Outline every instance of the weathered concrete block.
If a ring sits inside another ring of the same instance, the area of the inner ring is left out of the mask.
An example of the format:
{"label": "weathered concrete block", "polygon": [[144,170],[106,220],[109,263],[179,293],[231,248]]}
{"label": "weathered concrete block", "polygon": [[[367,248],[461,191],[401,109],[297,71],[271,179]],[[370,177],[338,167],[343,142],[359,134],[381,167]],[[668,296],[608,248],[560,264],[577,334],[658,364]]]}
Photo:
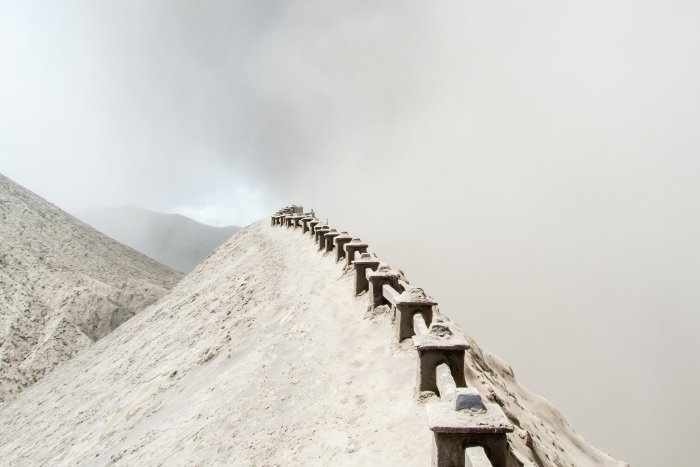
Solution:
{"label": "weathered concrete block", "polygon": [[344,245],[348,243],[352,240],[352,236],[348,235],[347,232],[343,232],[333,240],[335,247],[335,258],[336,262],[338,262],[345,257],[346,251],[345,253]]}
{"label": "weathered concrete block", "polygon": [[335,245],[334,243],[334,239],[340,235],[341,235],[341,232],[338,232],[334,229],[329,232],[325,234],[325,251],[328,252],[332,251]]}
{"label": "weathered concrete block", "polygon": [[[399,341],[414,335],[413,314],[420,313],[423,317],[427,326],[431,326],[433,313],[433,307],[438,303],[427,297],[423,289],[413,287],[401,293],[395,307],[395,311],[394,320]],[[399,278],[397,278],[397,286],[394,288],[398,289],[398,282]]]}
{"label": "weathered concrete block", "polygon": [[[456,397],[457,387],[450,368],[447,363],[439,363],[435,370],[436,381],[441,401],[446,402],[454,402]],[[420,315],[416,314],[414,317]]]}
{"label": "weathered concrete block", "polygon": [[422,313],[413,313],[413,319],[414,335],[421,335],[428,334],[429,330],[424,317]]}
{"label": "weathered concrete block", "polygon": [[455,410],[467,410],[473,412],[479,412],[483,413],[486,412],[486,408],[481,398],[481,396],[478,390],[474,388],[465,388],[457,388],[455,396]]}
{"label": "weathered concrete block", "polygon": [[399,278],[399,292],[403,292],[411,288],[411,286],[409,282],[404,278]]}
{"label": "weathered concrete block", "polygon": [[493,467],[493,465],[489,459],[483,447],[479,446],[473,446],[465,448],[465,467]]}
{"label": "weathered concrete block", "polygon": [[346,260],[345,267],[348,268],[351,266],[354,260],[354,253],[356,252],[363,253],[367,252],[368,244],[364,243],[358,238],[353,238],[352,240],[344,245],[345,253],[346,254],[345,258]]}
{"label": "weathered concrete block", "polygon": [[379,268],[380,261],[374,254],[368,253],[362,253],[360,259],[353,262],[355,270],[355,294],[356,296],[369,289],[369,282],[366,276],[366,271],[369,269],[375,271]]}
{"label": "weathered concrete block", "polygon": [[401,293],[390,285],[385,283],[382,287],[382,293],[383,297],[393,309],[399,301]]}
{"label": "weathered concrete block", "polygon": [[433,467],[465,467],[465,448],[475,446],[481,446],[494,467],[509,467],[509,459],[508,444],[506,434],[513,431],[513,426],[508,420],[499,406],[491,403],[486,404],[486,412],[455,411],[452,404],[443,402],[426,403],[426,410],[429,426],[434,435],[433,460]]}
{"label": "weathered concrete block", "polygon": [[416,380],[417,392],[430,391],[440,394],[436,377],[436,370],[439,364],[445,363],[449,368],[457,388],[466,387],[466,381],[464,375],[464,360],[465,352],[469,346],[465,340],[455,337],[443,323],[431,323],[428,334],[412,336],[413,343],[418,353],[418,362]]}
{"label": "weathered concrete block", "polygon": [[[386,301],[383,296],[383,287],[386,283],[395,289],[398,287],[398,282],[400,275],[399,271],[394,270],[385,265],[377,268],[377,269],[365,274],[369,283],[368,289],[369,305],[369,309],[373,310],[377,307],[387,302]],[[351,244],[350,242],[346,247]]]}

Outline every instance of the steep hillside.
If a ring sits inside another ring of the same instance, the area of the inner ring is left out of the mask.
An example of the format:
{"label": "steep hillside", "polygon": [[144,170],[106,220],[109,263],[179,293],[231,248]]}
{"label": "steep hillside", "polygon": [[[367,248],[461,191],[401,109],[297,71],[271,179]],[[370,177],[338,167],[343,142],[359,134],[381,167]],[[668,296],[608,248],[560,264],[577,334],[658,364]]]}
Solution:
{"label": "steep hillside", "polygon": [[180,274],[103,235],[0,174],[0,403],[9,400],[64,361],[102,337],[165,294],[181,278]]}
{"label": "steep hillside", "polygon": [[216,227],[200,223],[179,214],[165,214],[151,211],[132,206],[125,206],[86,210],[75,215],[100,231],[122,243],[129,246],[171,268],[186,273],[190,271],[210,253],[241,228],[233,226]]}
{"label": "steep hillside", "polygon": [[[61,367],[0,410],[0,457],[10,464],[88,465],[114,462],[125,465],[164,463],[212,465],[430,465],[432,439],[422,406],[415,394],[416,353],[409,340],[396,344],[388,313],[367,314],[367,296],[353,297],[352,278],[329,256],[318,253],[312,241],[297,231],[271,227],[267,219],[243,229],[213,253],[164,298]],[[512,420],[518,427],[510,440],[523,458],[546,465],[619,465],[615,461],[584,442],[546,401],[530,394],[516,383],[508,367],[475,346],[467,360],[467,377],[494,400],[502,399]]]}

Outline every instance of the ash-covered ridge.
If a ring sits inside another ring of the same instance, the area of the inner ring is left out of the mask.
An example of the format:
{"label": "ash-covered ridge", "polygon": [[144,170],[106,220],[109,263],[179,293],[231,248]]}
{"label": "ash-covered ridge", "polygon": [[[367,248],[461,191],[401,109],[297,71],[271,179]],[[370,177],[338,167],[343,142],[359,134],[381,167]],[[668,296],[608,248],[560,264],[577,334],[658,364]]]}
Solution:
{"label": "ash-covered ridge", "polygon": [[[410,339],[397,342],[387,306],[368,311],[366,295],[354,296],[354,276],[297,229],[275,228],[265,219],[238,232],[191,272],[170,293],[24,392],[10,403],[0,407],[0,458],[10,464],[88,465],[114,463],[125,465],[169,464],[262,466],[281,465],[379,465],[430,466],[433,438],[425,416],[426,400],[416,396],[416,352]],[[508,366],[469,339],[471,348],[465,362],[465,375],[470,387],[476,387],[489,400],[499,404],[516,430],[508,436],[510,446],[527,465],[623,465],[586,443],[548,402],[520,387]]]}
{"label": "ash-covered ridge", "polygon": [[109,333],[138,312],[156,301],[175,285],[182,275],[109,238],[4,176],[0,174],[0,403],[9,401],[56,367]]}

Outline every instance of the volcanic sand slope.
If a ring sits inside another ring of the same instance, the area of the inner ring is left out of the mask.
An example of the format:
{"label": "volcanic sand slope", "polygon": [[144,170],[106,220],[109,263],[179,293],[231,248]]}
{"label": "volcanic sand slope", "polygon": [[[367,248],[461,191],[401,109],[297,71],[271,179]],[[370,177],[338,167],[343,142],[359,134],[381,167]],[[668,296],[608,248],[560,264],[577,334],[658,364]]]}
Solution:
{"label": "volcanic sand slope", "polygon": [[181,278],[180,274],[103,235],[0,174],[0,403],[9,400],[64,361],[102,337],[165,294]]}
{"label": "volcanic sand slope", "polygon": [[375,321],[363,320],[364,301],[351,296],[350,281],[333,261],[314,254],[311,240],[258,223],[238,233],[177,285],[170,294],[79,355],[0,411],[0,457],[12,463],[101,463],[118,459],[128,464],[195,461],[202,464],[225,463],[232,465],[293,465],[338,463],[368,465],[379,463],[425,465],[429,462],[430,432],[426,429],[423,410],[413,399],[414,353],[392,349],[388,320],[384,315]]}
{"label": "volcanic sand slope", "polygon": [[[409,340],[395,343],[388,313],[367,314],[365,297],[352,297],[352,278],[327,254],[322,257],[309,237],[262,221],[243,229],[213,253],[164,298],[67,363],[0,410],[0,458],[11,464],[104,464],[111,461],[134,465],[149,463],[252,465],[429,465],[432,439],[422,405],[414,394],[416,355]],[[522,457],[552,465],[615,465],[614,461],[583,442],[547,403],[518,386],[507,367],[477,348],[467,359],[469,376],[478,381],[482,392],[507,401],[506,412],[527,426],[527,433],[519,429],[511,438]]]}
{"label": "volcanic sand slope", "polygon": [[241,228],[235,226],[217,227],[200,223],[179,214],[167,214],[150,211],[133,206],[122,206],[88,210],[76,214],[80,219],[123,244],[127,245],[165,265],[178,271],[188,273],[197,266],[208,254],[225,241]]}

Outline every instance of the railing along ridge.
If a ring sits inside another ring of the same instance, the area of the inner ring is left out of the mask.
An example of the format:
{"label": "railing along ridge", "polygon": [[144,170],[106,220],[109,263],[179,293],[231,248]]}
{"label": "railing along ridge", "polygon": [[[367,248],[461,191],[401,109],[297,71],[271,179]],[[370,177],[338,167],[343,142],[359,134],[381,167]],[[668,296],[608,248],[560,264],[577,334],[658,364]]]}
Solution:
{"label": "railing along ridge", "polygon": [[434,435],[433,452],[433,466],[440,467],[472,466],[477,467],[510,467],[522,465],[509,448],[507,434],[514,429],[499,405],[485,400],[476,388],[467,387],[464,371],[465,352],[470,347],[464,337],[455,335],[449,324],[437,310],[437,303],[420,288],[412,287],[401,272],[380,261],[375,254],[368,252],[368,245],[345,232],[339,232],[318,219],[313,210],[305,213],[302,206],[294,205],[283,208],[271,216],[271,225],[297,229],[314,238],[321,252],[335,252],[335,262],[343,262],[346,269],[354,269],[354,294],[359,295],[367,291],[370,311],[385,304],[391,308],[397,341],[411,338],[418,355],[418,366],[416,388],[418,394],[429,390],[439,396],[440,401],[425,403],[428,424]]}

